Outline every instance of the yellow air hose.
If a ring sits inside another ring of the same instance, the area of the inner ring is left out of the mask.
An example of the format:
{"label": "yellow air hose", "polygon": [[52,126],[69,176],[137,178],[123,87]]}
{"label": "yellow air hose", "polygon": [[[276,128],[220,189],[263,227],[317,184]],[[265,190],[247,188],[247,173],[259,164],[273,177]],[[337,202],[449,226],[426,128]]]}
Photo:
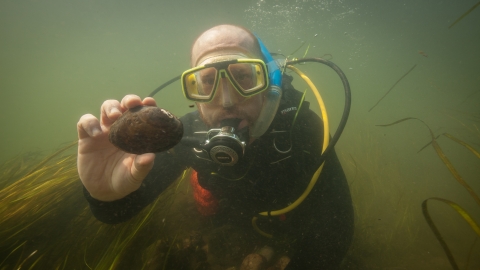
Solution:
{"label": "yellow air hose", "polygon": [[[327,147],[329,143],[329,125],[328,118],[325,105],[318,90],[308,77],[296,67],[290,65],[286,67],[298,74],[306,83],[307,83],[314,94],[316,98],[320,108],[324,127],[324,131],[322,149],[322,155]],[[322,163],[313,175],[306,189],[297,200],[288,206],[282,209],[278,210],[261,212],[259,215],[264,216],[278,216],[289,212],[294,209],[304,201],[304,200],[309,194],[315,185],[324,166],[324,161]],[[272,238],[272,235],[264,232],[258,227],[256,223],[257,217],[252,217],[252,225],[257,232],[266,237]]]}

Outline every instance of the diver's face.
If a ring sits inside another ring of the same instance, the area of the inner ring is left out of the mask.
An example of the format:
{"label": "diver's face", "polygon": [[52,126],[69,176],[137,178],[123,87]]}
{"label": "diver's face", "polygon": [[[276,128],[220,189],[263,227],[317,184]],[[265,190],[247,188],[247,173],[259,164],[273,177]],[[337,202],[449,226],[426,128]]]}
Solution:
{"label": "diver's face", "polygon": [[[262,93],[249,97],[244,97],[238,92],[227,78],[220,78],[218,88],[212,101],[207,103],[197,103],[201,118],[209,128],[219,128],[221,121],[225,119],[236,118],[243,119],[236,128],[239,129],[252,126],[259,116],[263,102],[263,95]],[[242,71],[243,65],[237,65],[234,70],[230,70],[231,73],[238,78],[237,81],[242,87],[247,88],[251,87],[252,79],[245,75],[249,73],[245,70]],[[204,89],[208,91],[208,82],[211,81],[213,87],[213,78],[215,78],[215,69],[210,70],[206,70],[201,73],[201,79],[204,85]],[[211,58],[209,62],[213,62]],[[206,64],[207,62],[201,63]]]}
{"label": "diver's face", "polygon": [[237,92],[226,78],[223,78],[220,87],[217,91],[213,100],[208,103],[197,103],[200,115],[205,124],[210,128],[219,128],[221,121],[225,119],[236,118],[242,119],[237,129],[239,129],[252,126],[259,116],[263,102],[263,93],[249,97],[243,97]]}

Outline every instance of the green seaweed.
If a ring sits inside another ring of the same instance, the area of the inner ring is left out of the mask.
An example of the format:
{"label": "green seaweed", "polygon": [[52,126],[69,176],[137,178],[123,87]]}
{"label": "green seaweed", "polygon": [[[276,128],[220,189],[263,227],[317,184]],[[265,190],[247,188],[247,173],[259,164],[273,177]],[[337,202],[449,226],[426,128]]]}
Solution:
{"label": "green seaweed", "polygon": [[416,64],[408,71],[394,83],[392,87],[378,100],[369,110],[368,112],[369,112],[379,104],[381,100],[383,100],[394,87],[405,77],[418,65]]}
{"label": "green seaweed", "polygon": [[448,29],[452,28],[452,27],[463,19],[476,8],[480,5],[480,2],[479,2],[473,6],[458,18],[448,27]]}
{"label": "green seaweed", "polygon": [[[449,248],[432,219],[428,211],[427,202],[430,200],[440,201],[452,207],[470,226],[475,233],[480,237],[480,227],[466,211],[460,206],[452,201],[441,198],[432,197],[422,201],[422,212],[427,223],[442,247],[453,269],[457,270],[459,268]],[[440,135],[436,137],[431,129],[425,122],[420,119],[412,117],[407,117],[389,124],[381,125],[376,125],[384,127],[390,126],[409,120],[417,120],[423,123],[428,129],[432,139],[430,143],[423,147],[420,151],[430,144],[433,146],[437,154],[445,165],[449,170],[457,181],[467,190],[476,202],[480,205],[480,199],[474,191],[463,179],[443,152],[437,140]],[[463,141],[447,133],[441,134],[465,147],[480,159],[480,154],[472,147]],[[467,265],[470,257],[470,254],[468,257]]]}

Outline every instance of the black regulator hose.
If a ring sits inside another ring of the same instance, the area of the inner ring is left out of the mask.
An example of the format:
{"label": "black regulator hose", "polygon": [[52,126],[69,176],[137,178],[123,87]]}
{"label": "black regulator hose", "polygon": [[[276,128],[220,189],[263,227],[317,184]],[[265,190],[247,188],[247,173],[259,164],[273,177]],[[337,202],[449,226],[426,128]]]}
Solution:
{"label": "black regulator hose", "polygon": [[343,114],[337,129],[328,146],[320,158],[320,161],[323,162],[328,154],[334,147],[338,141],[346,125],[349,115],[351,107],[351,92],[348,80],[342,70],[336,65],[332,62],[321,58],[301,58],[303,59],[298,59],[287,61],[285,65],[293,65],[301,63],[311,62],[315,62],[324,64],[328,66],[334,70],[340,78],[342,82],[344,87],[345,97],[345,102]]}
{"label": "black regulator hose", "polygon": [[161,90],[169,85],[174,82],[180,79],[181,77],[181,75],[178,76],[173,78],[161,85],[151,92],[148,96],[148,97],[152,97]]}

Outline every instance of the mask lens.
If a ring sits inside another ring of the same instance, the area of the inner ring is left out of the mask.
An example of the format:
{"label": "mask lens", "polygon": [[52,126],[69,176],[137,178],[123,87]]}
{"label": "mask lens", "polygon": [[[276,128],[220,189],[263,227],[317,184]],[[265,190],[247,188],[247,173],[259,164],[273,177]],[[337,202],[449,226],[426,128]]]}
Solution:
{"label": "mask lens", "polygon": [[223,78],[228,77],[228,79],[239,93],[245,97],[257,94],[262,91],[268,88],[268,80],[266,68],[262,61],[250,59],[231,60],[207,64],[204,66],[185,71],[182,75],[182,88],[187,99],[199,102],[208,102],[212,100],[219,83],[219,75]]}
{"label": "mask lens", "polygon": [[200,85],[199,90],[199,94],[205,96],[210,96],[217,83],[217,75],[218,73],[216,69],[212,67],[208,68],[206,68],[196,72],[196,76],[198,79]]}
{"label": "mask lens", "polygon": [[218,82],[217,78],[218,72],[214,67],[211,67],[183,74],[183,86],[185,94],[189,99],[201,101],[202,100],[209,100],[211,97]]}
{"label": "mask lens", "polygon": [[231,79],[235,81],[237,88],[245,95],[250,95],[262,90],[264,90],[266,84],[265,79],[263,67],[258,63],[236,63],[228,65],[228,69]]}

